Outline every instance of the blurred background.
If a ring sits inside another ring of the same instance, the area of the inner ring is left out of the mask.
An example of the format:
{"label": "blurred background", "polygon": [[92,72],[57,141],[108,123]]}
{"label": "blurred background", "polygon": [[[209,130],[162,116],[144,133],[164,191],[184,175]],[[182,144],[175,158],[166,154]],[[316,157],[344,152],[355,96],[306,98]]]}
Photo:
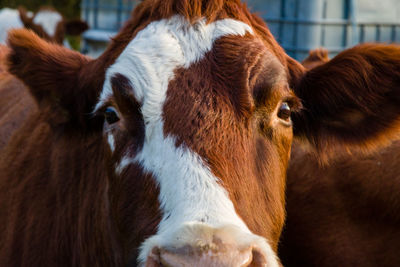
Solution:
{"label": "blurred background", "polygon": [[[38,9],[44,6],[54,7],[58,11],[66,18],[79,18],[81,15],[81,0],[0,0],[0,8],[11,8],[16,9],[21,6],[26,8],[28,10],[34,12],[38,11]],[[68,41],[72,48],[76,50],[80,50],[81,44],[81,38],[74,36],[67,36]]]}
{"label": "blurred background", "polygon": [[42,6],[51,6],[55,8],[66,17],[68,18],[80,16],[80,10],[81,0],[0,0],[0,7],[18,8],[19,6],[23,6],[27,9],[34,12],[38,10]]}
{"label": "blurred background", "polygon": [[[332,57],[345,48],[364,42],[400,42],[400,0],[246,0],[250,8],[264,18],[268,24],[270,29],[279,42],[292,57],[302,61],[307,55],[309,50],[321,47],[328,48]],[[75,18],[80,16],[89,23],[90,29],[82,35],[80,46],[74,41],[72,46],[79,49],[83,52],[95,57],[101,53],[106,46],[110,37],[114,35],[129,16],[131,11],[140,1],[136,0],[0,0],[0,7],[17,7],[21,5],[32,11],[36,11],[39,7],[44,5],[53,6],[67,18]]]}

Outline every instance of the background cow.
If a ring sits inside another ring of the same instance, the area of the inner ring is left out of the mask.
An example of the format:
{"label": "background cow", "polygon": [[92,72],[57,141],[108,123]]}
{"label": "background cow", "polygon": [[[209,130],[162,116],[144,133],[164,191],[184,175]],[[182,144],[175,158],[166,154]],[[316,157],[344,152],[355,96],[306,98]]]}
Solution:
{"label": "background cow", "polygon": [[[396,134],[400,109],[398,96],[400,46],[364,46],[334,59],[309,73],[298,63],[287,56],[271,35],[261,18],[249,13],[245,5],[236,0],[213,1],[147,0],[138,5],[129,21],[100,58],[93,60],[67,49],[45,42],[29,31],[19,30],[10,32],[8,63],[9,72],[23,81],[34,101],[36,106],[22,118],[18,109],[7,115],[15,118],[17,126],[0,155],[0,266],[123,266],[130,261],[155,266],[197,265],[201,266],[280,266],[276,251],[285,215],[285,177],[293,134],[302,142],[314,148],[317,155],[324,159],[338,147],[357,150],[378,146],[388,139]],[[358,72],[360,60],[376,63],[364,72]],[[344,114],[356,112],[362,120],[347,120]],[[1,88],[1,93],[6,92],[13,83]],[[319,90],[321,83],[325,83],[325,90]],[[377,113],[381,121],[375,124]],[[333,83],[332,72],[337,74]]]}
{"label": "background cow", "polygon": [[301,62],[304,67],[309,70],[316,67],[321,65],[329,61],[329,51],[326,49],[322,48],[318,48],[310,51],[308,56]]}
{"label": "background cow", "polygon": [[318,165],[318,159],[311,153],[301,148],[298,144],[294,146],[287,179],[287,219],[279,249],[279,254],[284,266],[367,266],[400,266],[400,256],[398,252],[400,245],[400,193],[400,171],[398,167],[400,155],[400,141],[394,143],[370,155],[364,155],[357,153],[350,155],[344,155],[342,151],[325,166]]}
{"label": "background cow", "polygon": [[0,44],[4,44],[7,38],[7,34],[10,29],[24,27],[32,30],[41,37],[49,41],[69,46],[68,42],[64,41],[65,35],[79,35],[89,28],[88,27],[87,23],[80,20],[65,20],[62,15],[52,8],[44,7],[39,9],[36,13],[28,12],[23,8],[19,8],[19,10],[4,8],[0,11]]}
{"label": "background cow", "polygon": [[[295,142],[292,151],[291,159],[288,170],[287,185],[287,220],[280,244],[280,256],[285,266],[392,266],[400,266],[400,256],[398,252],[400,245],[400,171],[398,167],[400,155],[400,141],[395,139],[389,146],[382,145],[371,151],[357,152],[350,153],[341,149],[335,150],[335,155],[326,164],[320,164],[320,158],[299,144]],[[312,69],[329,61],[327,49],[318,49],[310,52],[309,56],[302,63],[307,69]],[[358,120],[357,114],[348,113],[348,120]],[[360,61],[367,64],[359,71],[364,71],[371,67],[371,63]],[[383,52],[381,57],[376,59],[376,63],[384,61],[385,57]],[[379,120],[378,113],[375,119]],[[399,57],[398,53],[393,56]]]}

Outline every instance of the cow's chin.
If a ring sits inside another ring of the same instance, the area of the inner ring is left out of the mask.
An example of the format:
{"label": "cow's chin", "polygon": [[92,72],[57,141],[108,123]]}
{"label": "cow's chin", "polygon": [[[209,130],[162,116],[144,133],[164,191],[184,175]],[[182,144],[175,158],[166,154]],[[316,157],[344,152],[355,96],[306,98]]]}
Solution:
{"label": "cow's chin", "polygon": [[275,253],[265,238],[255,235],[236,226],[228,225],[217,227],[212,227],[204,223],[193,222],[182,225],[175,231],[160,233],[149,238],[142,244],[139,260],[141,266],[221,266],[230,267],[261,266],[276,267],[280,266]]}

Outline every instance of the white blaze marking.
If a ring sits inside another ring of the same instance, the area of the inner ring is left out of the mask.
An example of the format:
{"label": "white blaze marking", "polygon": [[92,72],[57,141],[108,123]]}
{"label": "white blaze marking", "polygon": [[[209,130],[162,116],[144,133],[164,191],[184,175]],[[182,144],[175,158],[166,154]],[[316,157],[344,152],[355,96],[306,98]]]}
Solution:
{"label": "white blaze marking", "polygon": [[54,37],[58,23],[62,21],[62,17],[58,12],[49,10],[42,10],[44,11],[39,11],[34,18],[33,22],[38,25],[42,26],[42,27],[49,36]]}
{"label": "white blaze marking", "polygon": [[[214,42],[219,38],[228,35],[238,35],[242,36],[247,33],[253,33],[251,28],[245,23],[231,19],[226,19],[207,24],[202,20],[193,25],[180,16],[175,16],[169,19],[153,22],[144,29],[131,41],[112,66],[108,69],[104,86],[99,102],[95,109],[100,107],[112,93],[110,78],[118,73],[127,77],[133,86],[135,96],[142,105],[141,110],[145,124],[145,138],[142,150],[133,158],[126,157],[122,159],[116,171],[120,172],[131,163],[139,163],[145,171],[153,174],[160,189],[159,200],[163,216],[156,235],[146,240],[142,245],[139,261],[144,262],[154,246],[160,246],[177,243],[176,238],[171,238],[171,233],[176,233],[187,224],[203,222],[212,227],[221,227],[225,225],[232,225],[244,233],[259,238],[251,233],[246,225],[236,213],[234,206],[224,188],[218,183],[219,179],[214,175],[199,156],[188,148],[183,146],[175,147],[175,136],[164,136],[163,130],[164,124],[162,114],[169,82],[174,78],[174,70],[180,67],[187,68],[197,61],[201,60],[207,52],[211,50]],[[273,253],[267,242],[263,238],[266,254]],[[271,266],[278,266],[275,259]]]}
{"label": "white blaze marking", "polygon": [[108,134],[108,142],[110,146],[111,151],[113,151],[114,153],[115,147],[115,142],[113,134],[109,133],[111,134]]}

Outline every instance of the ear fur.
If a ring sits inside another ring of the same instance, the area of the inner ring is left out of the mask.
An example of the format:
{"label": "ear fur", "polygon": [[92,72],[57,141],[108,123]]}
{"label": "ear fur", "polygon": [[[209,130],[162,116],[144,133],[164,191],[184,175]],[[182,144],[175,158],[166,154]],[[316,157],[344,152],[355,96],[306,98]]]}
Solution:
{"label": "ear fur", "polygon": [[294,129],[294,134],[301,139],[306,140],[322,155],[329,155],[329,152],[336,151],[338,147],[350,152],[355,148],[365,152],[386,145],[400,136],[400,46],[396,45],[372,44],[364,44],[344,51],[330,61],[308,71],[295,85],[294,89],[295,93],[302,101],[304,108],[302,112],[293,115]]}
{"label": "ear fur", "polygon": [[85,31],[89,29],[89,25],[86,22],[79,19],[75,19],[73,20],[69,20],[65,22],[65,33],[68,35],[75,35],[77,36],[81,34]]}
{"label": "ear fur", "polygon": [[78,53],[57,45],[49,43],[41,39],[31,31],[25,29],[11,30],[8,38],[8,43],[10,51],[7,57],[8,70],[24,82],[42,110],[52,110],[48,113],[52,115],[51,121],[55,123],[65,123],[72,120],[82,120],[82,114],[88,113],[92,104],[96,97],[89,88],[84,88],[80,79],[82,75],[82,71],[89,63],[90,59]]}
{"label": "ear fur", "polygon": [[299,62],[288,56],[287,56],[286,60],[287,64],[287,69],[289,86],[293,89],[297,87],[299,85],[297,85],[303,76],[306,71],[306,70],[303,65],[302,66]]}
{"label": "ear fur", "polygon": [[308,56],[301,62],[304,67],[309,70],[310,69],[314,68],[323,64],[329,61],[329,53],[327,49],[322,48],[318,48],[310,51]]}

